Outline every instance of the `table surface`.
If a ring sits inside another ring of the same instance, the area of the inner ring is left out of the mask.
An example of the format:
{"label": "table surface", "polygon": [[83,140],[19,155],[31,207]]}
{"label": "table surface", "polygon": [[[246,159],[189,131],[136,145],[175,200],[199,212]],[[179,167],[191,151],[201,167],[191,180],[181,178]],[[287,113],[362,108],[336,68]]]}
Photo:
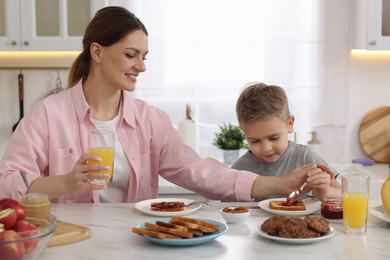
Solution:
{"label": "table surface", "polygon": [[[147,215],[138,211],[134,204],[124,203],[89,204],[74,203],[76,204],[52,204],[52,213],[60,220],[88,227],[91,229],[91,238],[71,244],[48,248],[40,259],[44,260],[55,259],[167,259],[233,259],[297,259],[301,260],[308,259],[390,259],[390,223],[381,220],[368,213],[368,231],[366,236],[348,236],[343,233],[342,220],[330,220],[330,225],[336,230],[336,234],[331,238],[313,243],[296,245],[277,242],[263,238],[257,233],[256,229],[261,223],[272,215],[260,208],[251,208],[251,215],[245,222],[237,224],[228,224],[227,232],[213,241],[203,244],[194,246],[176,247],[157,244],[131,232],[131,228],[148,221],[153,220],[160,217]],[[205,218],[225,222],[220,214],[220,209],[232,203],[226,203],[214,202],[214,206],[203,205],[199,210],[187,216],[194,218]],[[381,204],[377,201],[370,201],[370,208]]]}

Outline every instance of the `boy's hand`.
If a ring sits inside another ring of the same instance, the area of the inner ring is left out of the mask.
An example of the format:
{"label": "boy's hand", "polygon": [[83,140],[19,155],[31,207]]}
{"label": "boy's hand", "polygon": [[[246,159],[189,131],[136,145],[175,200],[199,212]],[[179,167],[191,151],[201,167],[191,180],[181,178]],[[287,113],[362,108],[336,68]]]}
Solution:
{"label": "boy's hand", "polygon": [[323,172],[318,173],[307,178],[307,187],[310,187],[313,191],[313,195],[318,198],[321,199],[324,197],[328,196],[328,195],[330,191],[331,178],[327,172],[323,171]]}

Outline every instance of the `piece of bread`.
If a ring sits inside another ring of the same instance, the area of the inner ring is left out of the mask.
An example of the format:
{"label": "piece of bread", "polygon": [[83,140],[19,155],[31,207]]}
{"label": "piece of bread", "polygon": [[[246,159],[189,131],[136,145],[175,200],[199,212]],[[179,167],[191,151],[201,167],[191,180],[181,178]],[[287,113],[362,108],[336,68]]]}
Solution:
{"label": "piece of bread", "polygon": [[182,237],[174,235],[161,232],[152,230],[145,228],[132,228],[132,232],[142,235],[163,239],[182,239]]}
{"label": "piece of bread", "polygon": [[198,237],[203,236],[204,233],[200,230],[194,229],[189,228],[188,231],[189,233],[190,231],[193,235]]}
{"label": "piece of bread", "polygon": [[151,209],[152,211],[167,212],[172,212],[183,211],[187,210],[187,208],[184,202],[178,201],[171,201],[169,202],[163,201],[159,202],[152,202],[151,205]]}
{"label": "piece of bread", "polygon": [[178,236],[185,238],[191,238],[193,237],[193,233],[188,232],[180,230],[175,229],[173,228],[169,228],[159,225],[146,222],[144,224],[145,227],[155,230],[164,232],[170,234]]}
{"label": "piece of bread", "polygon": [[287,203],[284,199],[284,201],[280,200],[271,200],[269,203],[269,207],[272,209],[276,210],[295,211],[302,211],[306,210],[305,204],[301,201],[299,201],[294,205],[287,205]]}
{"label": "piece of bread", "polygon": [[204,232],[210,233],[214,233],[219,229],[219,225],[208,222],[203,221],[201,220],[189,218],[178,216],[172,216],[170,222],[171,223],[173,224],[185,226],[191,229],[200,230]]}
{"label": "piece of bread", "polygon": [[192,238],[195,236],[199,237],[207,234],[214,233],[219,230],[219,225],[212,223],[196,219],[186,218],[173,216],[168,223],[160,221],[156,221],[155,224],[146,222],[144,224],[145,228],[133,228],[132,231],[138,234],[154,237],[162,239],[171,239]]}
{"label": "piece of bread", "polygon": [[202,221],[202,220],[185,217],[179,216],[172,216],[172,218],[170,219],[174,220],[188,222],[196,224],[203,226],[209,227],[210,229],[214,230],[213,232],[217,231],[219,229],[219,225],[217,224],[211,223],[206,221]]}
{"label": "piece of bread", "polygon": [[188,228],[184,226],[177,225],[170,223],[160,221],[156,221],[156,224],[164,227],[175,229],[187,232],[189,231],[189,228]]}
{"label": "piece of bread", "polygon": [[168,223],[160,221],[156,221],[156,224],[164,227],[171,228],[183,231],[192,233],[195,236],[199,236],[197,237],[203,236],[203,232],[200,230],[196,229],[192,229],[182,225],[172,224],[174,223]]}
{"label": "piece of bread", "polygon": [[170,219],[172,220],[169,220],[169,223],[182,226],[192,229],[198,229],[201,227],[197,224],[191,223],[190,222],[186,222],[174,220]]}

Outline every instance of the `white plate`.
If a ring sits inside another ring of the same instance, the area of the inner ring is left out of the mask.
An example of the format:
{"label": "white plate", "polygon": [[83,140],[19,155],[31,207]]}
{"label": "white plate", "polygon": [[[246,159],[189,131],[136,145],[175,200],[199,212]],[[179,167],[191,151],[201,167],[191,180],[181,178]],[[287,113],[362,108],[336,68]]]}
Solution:
{"label": "white plate", "polygon": [[165,212],[153,211],[149,208],[151,208],[151,203],[156,202],[160,202],[164,201],[168,202],[175,201],[179,201],[183,202],[187,205],[189,203],[193,202],[193,200],[184,199],[180,198],[160,198],[158,199],[153,199],[141,201],[135,204],[135,208],[144,213],[147,214],[155,216],[164,216],[162,217],[177,216],[186,215],[194,212],[201,208],[202,204],[203,203],[197,203],[193,205],[192,205],[184,211],[170,212]]}
{"label": "white plate", "polygon": [[271,199],[263,200],[258,203],[259,207],[268,212],[271,213],[278,215],[291,216],[299,216],[308,215],[320,210],[321,206],[321,201],[320,201],[316,199],[309,198],[305,199],[302,200],[305,205],[306,209],[305,211],[295,211],[275,210],[270,208],[268,203],[272,200],[284,200],[287,198],[273,198]]}
{"label": "white plate", "polygon": [[388,214],[386,213],[384,208],[383,205],[378,205],[380,206],[377,206],[372,209],[371,209],[370,213],[376,217],[382,220],[390,223],[390,218]]}
{"label": "white plate", "polygon": [[260,225],[256,230],[259,235],[265,238],[279,242],[283,243],[294,244],[305,244],[312,243],[328,239],[334,235],[336,233],[334,228],[330,226],[330,231],[326,234],[322,236],[315,238],[284,238],[276,236],[272,236],[262,231],[261,230]]}
{"label": "white plate", "polygon": [[[228,226],[225,224],[215,220],[198,218],[201,220],[205,221],[219,225],[219,230],[212,234],[206,234],[200,237],[189,238],[177,239],[161,239],[143,235],[137,234],[145,238],[150,241],[160,244],[172,246],[186,246],[202,244],[210,241],[215,239],[223,234],[228,230]],[[170,218],[165,218],[161,219],[158,219],[150,221],[146,222],[152,223],[156,223],[156,221],[169,222]],[[142,223],[137,226],[137,228],[143,228],[144,224]]]}

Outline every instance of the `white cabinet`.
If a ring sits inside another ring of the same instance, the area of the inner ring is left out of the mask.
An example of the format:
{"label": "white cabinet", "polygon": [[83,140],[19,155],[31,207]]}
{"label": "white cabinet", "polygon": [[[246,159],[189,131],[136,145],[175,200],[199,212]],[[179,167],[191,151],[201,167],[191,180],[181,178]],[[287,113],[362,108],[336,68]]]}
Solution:
{"label": "white cabinet", "polygon": [[69,51],[73,50],[78,51],[82,49],[82,39],[85,28],[96,12],[98,10],[108,5],[108,1],[100,0],[0,0],[0,51]]}
{"label": "white cabinet", "polygon": [[369,50],[390,50],[390,0],[356,0],[356,15],[355,24],[356,28],[355,41],[355,48],[361,48]]}

